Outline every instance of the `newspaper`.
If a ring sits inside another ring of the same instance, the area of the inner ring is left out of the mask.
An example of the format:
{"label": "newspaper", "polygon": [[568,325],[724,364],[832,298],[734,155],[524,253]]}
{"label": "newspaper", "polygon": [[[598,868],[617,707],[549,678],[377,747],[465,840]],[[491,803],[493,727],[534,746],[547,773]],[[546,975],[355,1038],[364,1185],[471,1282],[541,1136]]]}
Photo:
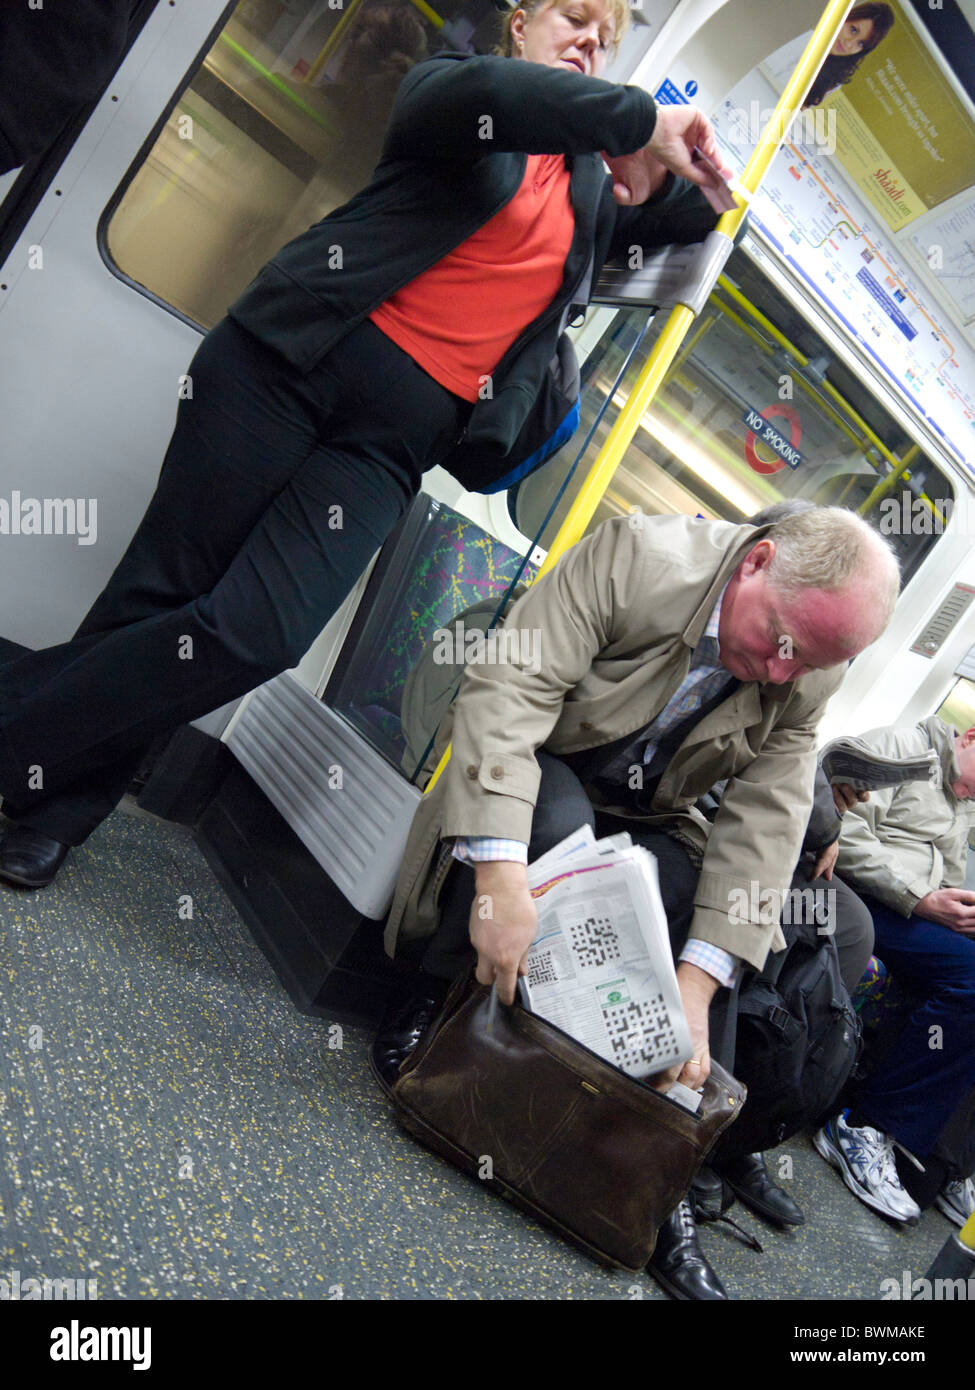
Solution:
{"label": "newspaper", "polygon": [[654,857],[624,834],[597,841],[586,826],[529,867],[529,886],[538,911],[538,931],[528,955],[525,991],[529,1008],[632,1077],[641,1080],[692,1056],[690,1033],[682,1009]]}
{"label": "newspaper", "polygon": [[915,757],[906,759],[886,757],[875,752],[862,741],[855,738],[839,738],[827,744],[820,754],[820,762],[831,785],[847,784],[857,791],[871,791],[898,785],[910,781],[925,781],[937,789],[942,785],[942,770],[938,752],[933,749]]}

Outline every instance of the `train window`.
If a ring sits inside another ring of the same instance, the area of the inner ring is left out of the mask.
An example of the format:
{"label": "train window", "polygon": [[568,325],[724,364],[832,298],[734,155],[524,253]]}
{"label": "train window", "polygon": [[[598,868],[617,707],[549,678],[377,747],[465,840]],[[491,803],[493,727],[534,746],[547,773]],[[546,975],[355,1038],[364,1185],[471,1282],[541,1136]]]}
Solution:
{"label": "train window", "polygon": [[975,726],[975,683],[966,679],[959,679],[936,713],[939,717],[959,730],[963,731]]}
{"label": "train window", "polygon": [[199,324],[210,328],[266,261],[286,242],[348,199],[367,183],[378,158],[393,96],[406,70],[443,47],[467,46],[490,17],[494,37],[498,14],[488,0],[350,0],[344,7],[333,0],[243,0],[235,8],[140,165],[135,169],[107,225],[107,248],[119,271]]}
{"label": "train window", "polygon": [[[738,249],[649,408],[590,525],[637,510],[650,514],[679,513],[739,521],[778,501],[794,497],[854,509],[887,535],[899,554],[906,583],[945,529],[955,502],[952,484],[884,409],[864,383],[834,356],[804,319]],[[589,384],[583,396],[582,431],[592,425],[601,406],[608,406],[583,461],[546,526],[541,544],[550,544],[647,357],[666,315],[660,315],[635,354],[614,400],[606,401],[618,371],[620,349],[642,327],[646,311],[628,310],[616,315],[590,359]],[[520,487],[510,504],[515,523],[527,536],[536,534],[577,452],[571,443]]]}

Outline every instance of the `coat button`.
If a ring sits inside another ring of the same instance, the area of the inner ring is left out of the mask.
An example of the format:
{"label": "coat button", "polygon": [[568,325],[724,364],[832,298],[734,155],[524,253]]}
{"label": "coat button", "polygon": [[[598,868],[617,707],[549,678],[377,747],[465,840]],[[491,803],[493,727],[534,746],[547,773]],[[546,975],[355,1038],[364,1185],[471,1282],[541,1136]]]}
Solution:
{"label": "coat button", "polygon": [[466,770],[467,777],[471,780],[476,780],[478,775],[478,768],[474,765],[469,765]]}
{"label": "coat button", "polygon": [[491,770],[491,777],[496,780],[500,780],[503,779],[504,773],[503,767],[499,765],[495,765]]}

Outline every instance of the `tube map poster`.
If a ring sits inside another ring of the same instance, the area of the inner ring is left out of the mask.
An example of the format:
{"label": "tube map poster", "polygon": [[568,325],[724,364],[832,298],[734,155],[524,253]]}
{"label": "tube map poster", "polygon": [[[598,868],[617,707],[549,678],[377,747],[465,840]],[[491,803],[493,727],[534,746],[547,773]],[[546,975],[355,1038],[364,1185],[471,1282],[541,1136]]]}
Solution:
{"label": "tube map poster", "polygon": [[[975,473],[975,108],[946,75],[912,11],[892,0],[886,5],[855,6],[851,13],[884,12],[888,19],[872,32],[873,46],[849,60],[832,50],[751,207],[749,229],[766,241],[793,274],[813,292],[847,334],[957,458]],[[805,33],[767,57],[724,98],[702,90],[692,99],[709,110],[726,162],[742,170],[809,38]],[[656,95],[662,100],[684,100],[697,75],[677,62]]]}

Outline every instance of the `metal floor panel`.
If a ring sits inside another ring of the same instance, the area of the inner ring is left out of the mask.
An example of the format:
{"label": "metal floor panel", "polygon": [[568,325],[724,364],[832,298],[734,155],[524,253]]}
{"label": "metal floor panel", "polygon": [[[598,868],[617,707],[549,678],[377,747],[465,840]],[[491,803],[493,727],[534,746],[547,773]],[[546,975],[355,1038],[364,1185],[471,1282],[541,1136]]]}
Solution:
{"label": "metal floor panel", "polygon": [[[123,810],[112,815],[67,862],[55,885],[35,893],[0,886],[0,982],[4,1027],[0,1058],[0,1278],[96,1279],[99,1299],[303,1298],[390,1299],[664,1299],[647,1276],[605,1271],[416,1144],[399,1130],[367,1067],[367,1035],[345,1026],[339,1047],[329,1047],[330,1024],[296,1013],[186,830]],[[862,1207],[802,1139],[783,1151],[794,1163],[789,1186],[807,1213],[807,1225],[792,1235],[774,1233],[737,1207],[732,1213],[765,1244],[760,1256],[714,1227],[703,1232],[703,1243],[733,1297],[769,1299],[878,1299],[883,1278],[921,1277],[950,1230],[945,1218],[931,1211],[914,1231],[894,1230]]]}

